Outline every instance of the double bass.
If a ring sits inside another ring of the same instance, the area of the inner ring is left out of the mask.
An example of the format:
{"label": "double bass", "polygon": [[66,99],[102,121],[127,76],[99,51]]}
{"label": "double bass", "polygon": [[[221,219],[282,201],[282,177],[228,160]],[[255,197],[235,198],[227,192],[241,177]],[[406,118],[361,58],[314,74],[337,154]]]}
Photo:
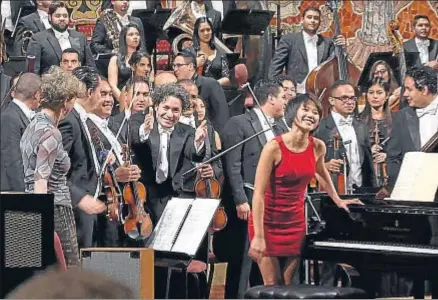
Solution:
{"label": "double bass", "polygon": [[[320,99],[323,109],[323,117],[327,116],[329,111],[330,105],[328,100],[330,95],[329,92],[332,85],[339,80],[349,80],[352,84],[356,86],[360,77],[361,73],[360,69],[349,60],[348,55],[343,46],[335,45],[335,55],[310,72],[307,78],[306,85],[306,89],[307,93],[312,94]],[[341,29],[339,21],[338,11],[340,0],[328,0],[328,6],[333,13],[334,33],[335,38],[341,34]]]}

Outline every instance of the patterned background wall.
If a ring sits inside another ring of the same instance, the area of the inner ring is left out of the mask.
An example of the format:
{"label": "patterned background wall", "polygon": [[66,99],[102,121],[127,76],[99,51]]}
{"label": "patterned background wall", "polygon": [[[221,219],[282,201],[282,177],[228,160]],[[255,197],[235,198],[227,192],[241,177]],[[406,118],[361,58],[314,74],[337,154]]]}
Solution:
{"label": "patterned background wall", "polygon": [[[412,26],[413,17],[417,14],[427,14],[432,22],[431,38],[438,38],[438,0],[416,0],[412,1],[406,0],[343,0],[339,10],[340,20],[342,28],[342,34],[346,36],[348,45],[347,49],[352,61],[362,68],[369,53],[374,52],[392,51],[386,31],[389,21],[395,19],[399,23],[400,31],[405,39],[413,37]],[[301,13],[306,7],[313,6],[319,7],[322,12],[320,31],[324,36],[333,36],[332,14],[326,5],[326,0],[267,0],[268,7],[275,11],[278,4],[281,8],[281,28],[283,33],[300,31]],[[90,36],[97,18],[100,13],[101,0],[66,0],[67,4],[72,8],[72,20],[79,30]],[[182,2],[177,0],[161,0],[163,7],[172,8]],[[274,34],[276,31],[276,14],[271,24]],[[242,3],[247,1],[236,0],[237,4]]]}

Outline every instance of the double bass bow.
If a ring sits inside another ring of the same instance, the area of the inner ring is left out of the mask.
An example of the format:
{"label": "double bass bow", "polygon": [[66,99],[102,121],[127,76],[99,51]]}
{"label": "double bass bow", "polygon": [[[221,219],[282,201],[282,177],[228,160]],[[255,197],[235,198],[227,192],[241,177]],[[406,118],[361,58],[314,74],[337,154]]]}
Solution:
{"label": "double bass bow", "polygon": [[[323,108],[323,118],[328,115],[330,105],[329,102],[329,92],[332,85],[339,80],[349,80],[352,84],[356,86],[360,77],[361,73],[360,69],[349,60],[348,55],[343,46],[335,45],[335,55],[310,72],[306,81],[306,89],[307,93],[312,94],[317,98],[321,99],[321,103]],[[328,0],[328,6],[333,13],[334,35],[336,37],[341,35],[341,28],[339,20],[338,11],[340,0]]]}

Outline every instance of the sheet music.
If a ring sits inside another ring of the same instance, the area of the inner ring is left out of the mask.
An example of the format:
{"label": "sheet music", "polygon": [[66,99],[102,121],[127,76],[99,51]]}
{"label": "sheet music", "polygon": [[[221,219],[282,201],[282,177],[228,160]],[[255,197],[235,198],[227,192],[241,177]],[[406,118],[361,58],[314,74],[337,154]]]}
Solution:
{"label": "sheet music", "polygon": [[191,255],[195,255],[197,250],[205,235],[206,231],[209,226],[214,215],[220,203],[219,199],[213,199],[198,198],[193,201],[190,211],[178,236],[177,240],[172,248],[172,252],[176,252],[185,253]]}
{"label": "sheet music", "polygon": [[155,250],[166,251],[171,251],[175,237],[182,224],[184,218],[187,210],[189,206],[190,206],[194,199],[178,198],[173,198],[169,200],[161,217],[159,221],[152,234],[153,240],[149,247]]}
{"label": "sheet music", "polygon": [[438,169],[438,153],[410,152],[405,154],[396,183],[390,197],[384,200],[412,201],[433,202],[438,186],[438,177],[436,173]]}

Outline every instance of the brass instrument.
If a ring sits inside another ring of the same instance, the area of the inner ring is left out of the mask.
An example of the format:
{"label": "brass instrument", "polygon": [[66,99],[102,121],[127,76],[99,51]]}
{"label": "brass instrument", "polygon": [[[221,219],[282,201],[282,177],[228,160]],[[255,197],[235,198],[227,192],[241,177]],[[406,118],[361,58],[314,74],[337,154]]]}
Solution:
{"label": "brass instrument", "polygon": [[[386,163],[382,162],[384,163],[373,163],[374,169],[376,176],[376,183],[378,187],[386,186],[388,181],[387,167]],[[380,134],[379,123],[375,121],[375,126],[372,134],[375,146],[376,145],[380,145]]]}
{"label": "brass instrument", "polygon": [[27,54],[28,47],[32,37],[34,33],[31,30],[27,30],[23,32],[21,36],[22,40],[21,53],[22,56],[26,56]]}
{"label": "brass instrument", "polygon": [[[185,42],[192,39],[194,27],[195,21],[196,23],[196,18],[191,9],[190,1],[185,1],[183,4],[177,7],[163,26],[163,30],[165,31],[173,27],[177,28],[185,33],[179,35],[173,40],[172,45],[172,50],[174,55],[175,55],[182,50],[181,45]],[[215,45],[219,51],[223,51],[225,53],[231,53],[233,52],[229,49],[215,36],[214,39]]]}
{"label": "brass instrument", "polygon": [[117,16],[113,9],[107,9],[102,12],[101,16],[101,20],[103,23],[107,32],[107,37],[111,40],[113,47],[113,53],[117,53],[119,52],[120,44],[119,40],[120,36],[120,31],[118,25],[119,21]]}

